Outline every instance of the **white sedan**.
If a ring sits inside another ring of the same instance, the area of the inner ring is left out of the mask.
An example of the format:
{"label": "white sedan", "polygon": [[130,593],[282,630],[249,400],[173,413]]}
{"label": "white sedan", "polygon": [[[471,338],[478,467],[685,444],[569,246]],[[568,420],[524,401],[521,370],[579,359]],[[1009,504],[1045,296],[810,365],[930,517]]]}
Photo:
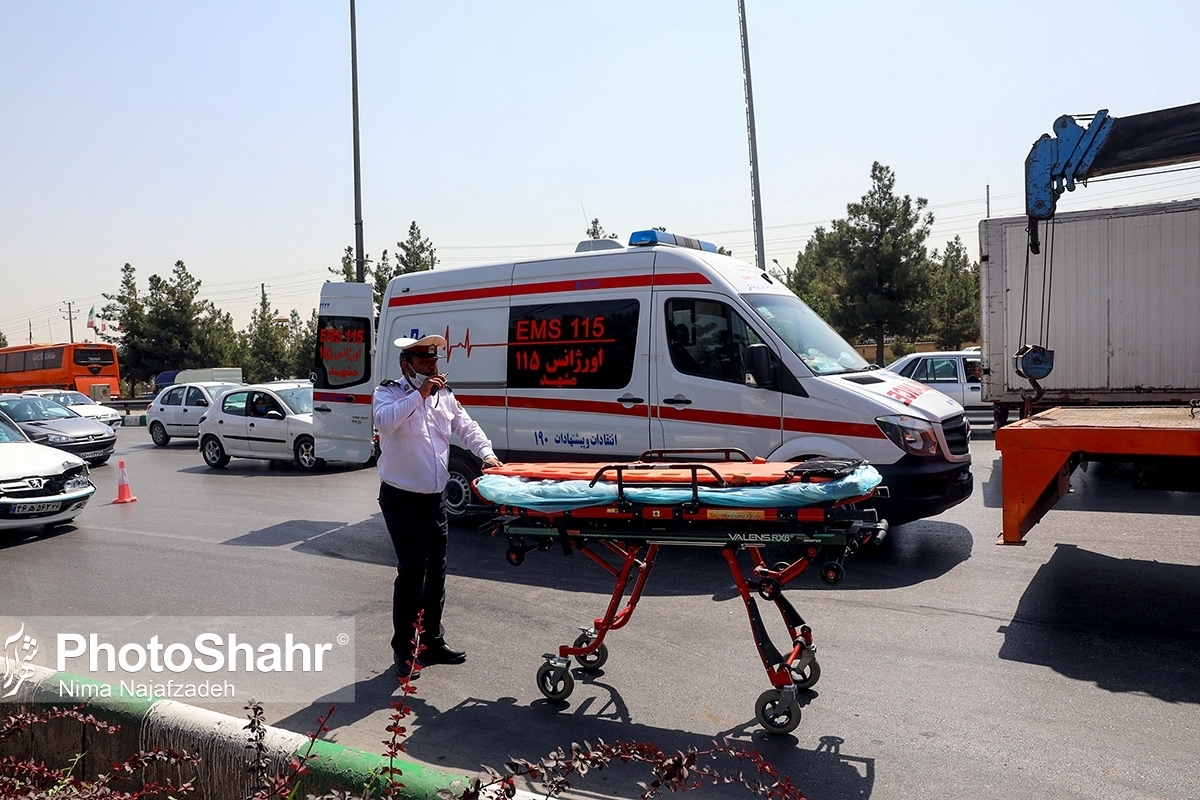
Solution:
{"label": "white sedan", "polygon": [[277,381],[268,383],[238,387],[220,396],[217,402],[206,411],[199,421],[199,448],[206,464],[213,469],[225,468],[231,457],[238,457],[293,462],[301,471],[314,472],[324,466],[324,460],[316,457],[313,433],[313,387],[309,381]]}
{"label": "white sedan", "polygon": [[32,394],[41,396],[68,407],[81,416],[96,420],[108,425],[115,430],[121,426],[121,417],[117,410],[96,402],[82,392],[70,390],[47,390],[27,390],[23,394]]}
{"label": "white sedan", "polygon": [[51,528],[69,522],[82,512],[95,490],[89,479],[88,466],[82,459],[58,449],[32,443],[20,428],[5,415],[0,414],[0,530],[33,527]]}

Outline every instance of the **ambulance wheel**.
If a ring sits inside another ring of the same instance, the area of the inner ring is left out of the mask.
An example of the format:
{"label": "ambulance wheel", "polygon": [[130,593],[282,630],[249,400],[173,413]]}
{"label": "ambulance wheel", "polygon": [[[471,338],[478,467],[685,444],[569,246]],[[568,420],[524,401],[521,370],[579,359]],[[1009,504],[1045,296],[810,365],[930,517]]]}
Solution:
{"label": "ambulance wheel", "polygon": [[820,679],[821,671],[818,662],[814,659],[801,670],[791,669],[791,675],[795,687],[800,690],[806,690],[812,688]]}
{"label": "ambulance wheel", "polygon": [[845,571],[841,564],[831,561],[823,565],[821,569],[821,578],[823,582],[829,585],[834,585],[840,582],[844,577]]}
{"label": "ambulance wheel", "polygon": [[554,675],[556,668],[554,664],[547,662],[538,669],[537,678],[538,688],[547,699],[553,701],[562,701],[570,696],[574,688],[574,679],[568,670],[564,669],[556,681]]}
{"label": "ambulance wheel", "polygon": [[[606,645],[601,643],[597,649],[592,653],[587,655],[576,655],[575,659],[580,666],[589,669],[599,669],[606,663],[608,656],[608,651]],[[574,641],[574,647],[578,648],[585,647],[594,640],[584,632]]]}
{"label": "ambulance wheel", "polygon": [[459,456],[451,456],[448,461],[449,480],[443,492],[444,502],[448,519],[453,522],[459,521],[467,517],[467,507],[471,504],[473,495],[472,483],[482,474],[472,462]]}
{"label": "ambulance wheel", "polygon": [[755,706],[755,715],[757,720],[768,733],[783,735],[792,732],[798,725],[801,718],[801,710],[797,701],[793,698],[790,703],[785,705],[781,703],[781,692],[777,689],[770,689],[760,695]]}

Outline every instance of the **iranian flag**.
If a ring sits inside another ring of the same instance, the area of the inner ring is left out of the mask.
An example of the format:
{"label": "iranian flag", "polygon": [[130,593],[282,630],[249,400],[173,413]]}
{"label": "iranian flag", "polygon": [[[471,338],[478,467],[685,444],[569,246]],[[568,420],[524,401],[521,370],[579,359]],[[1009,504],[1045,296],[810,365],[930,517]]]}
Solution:
{"label": "iranian flag", "polygon": [[95,320],[95,311],[93,306],[89,311],[88,316],[86,327],[94,329],[96,327]]}

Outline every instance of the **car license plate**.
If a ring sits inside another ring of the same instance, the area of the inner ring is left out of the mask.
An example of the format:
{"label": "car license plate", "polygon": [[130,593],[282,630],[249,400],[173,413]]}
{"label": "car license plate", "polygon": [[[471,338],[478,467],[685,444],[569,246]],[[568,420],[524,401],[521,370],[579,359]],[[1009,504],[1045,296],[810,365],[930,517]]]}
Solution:
{"label": "car license plate", "polygon": [[42,502],[38,503],[29,503],[15,504],[10,507],[10,515],[22,515],[52,512],[60,510],[61,506],[61,502]]}
{"label": "car license plate", "polygon": [[106,451],[103,450],[99,451],[93,451],[80,454],[79,457],[84,459],[88,459],[97,458],[102,456],[106,454]]}

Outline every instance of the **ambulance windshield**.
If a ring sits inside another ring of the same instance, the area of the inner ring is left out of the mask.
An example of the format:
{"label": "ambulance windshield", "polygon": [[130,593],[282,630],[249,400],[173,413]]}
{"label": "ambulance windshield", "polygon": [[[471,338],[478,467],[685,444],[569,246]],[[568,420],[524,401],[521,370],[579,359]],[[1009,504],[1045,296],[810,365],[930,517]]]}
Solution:
{"label": "ambulance windshield", "polygon": [[817,376],[871,369],[870,363],[803,302],[793,295],[766,294],[762,295],[743,295],[743,299],[753,308],[758,315]]}

